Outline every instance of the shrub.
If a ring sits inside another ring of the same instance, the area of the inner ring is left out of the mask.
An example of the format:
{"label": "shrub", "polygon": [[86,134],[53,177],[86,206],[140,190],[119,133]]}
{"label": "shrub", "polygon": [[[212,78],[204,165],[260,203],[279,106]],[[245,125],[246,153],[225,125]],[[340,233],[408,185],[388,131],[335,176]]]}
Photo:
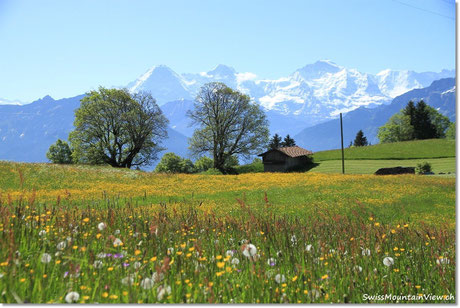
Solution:
{"label": "shrub", "polygon": [[430,163],[426,162],[422,163],[417,164],[416,171],[417,174],[423,174],[432,172],[432,168]]}
{"label": "shrub", "polygon": [[202,174],[211,175],[222,175],[223,173],[219,170],[215,168],[211,168],[206,171],[200,173]]}
{"label": "shrub", "polygon": [[211,168],[213,168],[213,159],[209,158],[209,157],[204,156],[200,158],[195,162],[195,167],[197,172],[202,172],[206,171]]}
{"label": "shrub", "polygon": [[182,158],[174,153],[166,153],[162,158],[160,162],[157,166],[155,170],[156,172],[175,173],[191,173],[195,172],[195,168],[191,160]]}

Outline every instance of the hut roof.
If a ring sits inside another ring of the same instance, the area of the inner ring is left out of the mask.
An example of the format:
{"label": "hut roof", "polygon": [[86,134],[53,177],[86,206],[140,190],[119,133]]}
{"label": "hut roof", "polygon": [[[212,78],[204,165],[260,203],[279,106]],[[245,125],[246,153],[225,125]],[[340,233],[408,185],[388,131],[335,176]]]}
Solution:
{"label": "hut roof", "polygon": [[313,154],[313,152],[302,148],[298,146],[293,146],[291,147],[283,147],[275,149],[270,150],[264,153],[257,155],[259,156],[263,156],[272,151],[277,151],[281,152],[286,155],[293,158],[301,156],[304,156]]}

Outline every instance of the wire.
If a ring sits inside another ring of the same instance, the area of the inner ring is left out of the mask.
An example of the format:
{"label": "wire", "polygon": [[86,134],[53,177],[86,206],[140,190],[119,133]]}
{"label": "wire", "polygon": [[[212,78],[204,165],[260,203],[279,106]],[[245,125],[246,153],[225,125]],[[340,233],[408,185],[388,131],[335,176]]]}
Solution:
{"label": "wire", "polygon": [[423,11],[430,13],[446,18],[450,19],[454,21],[455,21],[455,19],[449,16],[445,15],[429,10],[415,6],[412,5],[407,3],[402,2],[398,0],[393,0],[393,1],[401,4],[410,7]]}

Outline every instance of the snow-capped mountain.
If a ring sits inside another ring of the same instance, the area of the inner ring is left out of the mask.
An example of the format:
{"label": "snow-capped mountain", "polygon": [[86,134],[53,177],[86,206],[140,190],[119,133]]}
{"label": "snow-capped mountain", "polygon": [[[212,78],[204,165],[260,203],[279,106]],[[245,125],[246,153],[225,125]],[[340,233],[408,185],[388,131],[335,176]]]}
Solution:
{"label": "snow-capped mountain", "polygon": [[0,105],[22,105],[27,104],[18,100],[11,100],[0,98]]}
{"label": "snow-capped mountain", "polygon": [[430,72],[418,73],[411,71],[405,71],[385,70],[375,75],[360,72],[355,69],[350,69],[340,66],[329,60],[320,60],[315,63],[307,65],[295,71],[291,75],[274,80],[261,79],[252,73],[238,73],[234,68],[220,64],[208,72],[180,74],[176,73],[164,65],[153,67],[135,81],[129,84],[128,88],[133,92],[142,90],[150,91],[160,105],[172,101],[193,100],[198,92],[201,86],[208,82],[219,81],[250,96],[253,100],[261,105],[266,111],[296,118],[300,118],[306,127],[337,117],[340,112],[347,112],[363,106],[372,107],[390,103],[393,98],[412,89],[429,86],[434,80],[455,76],[455,70],[444,70],[439,73]]}

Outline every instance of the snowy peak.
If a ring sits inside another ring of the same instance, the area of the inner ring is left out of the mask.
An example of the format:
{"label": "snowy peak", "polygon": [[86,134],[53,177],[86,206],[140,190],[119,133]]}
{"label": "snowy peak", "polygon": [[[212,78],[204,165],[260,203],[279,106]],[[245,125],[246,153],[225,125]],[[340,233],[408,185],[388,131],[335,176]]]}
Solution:
{"label": "snowy peak", "polygon": [[129,85],[130,90],[134,92],[142,90],[151,92],[161,106],[168,101],[187,100],[192,100],[204,84],[210,82],[221,82],[248,95],[265,109],[285,115],[302,116],[311,125],[336,117],[340,112],[347,112],[363,106],[376,106],[388,103],[396,96],[416,88],[428,87],[436,79],[456,76],[454,70],[444,70],[440,73],[429,72],[419,73],[408,71],[385,70],[375,75],[360,72],[355,69],[346,68],[337,64],[330,60],[320,60],[314,63],[306,65],[288,76],[273,80],[261,79],[251,72],[240,73],[230,66],[219,64],[210,71],[198,73],[187,73],[179,75],[164,65],[156,66],[150,69]]}
{"label": "snowy peak", "polygon": [[230,77],[234,77],[236,74],[236,72],[234,68],[221,64],[220,64],[210,71],[206,73],[208,76],[212,76],[213,78],[222,79]]}
{"label": "snowy peak", "polygon": [[146,91],[150,92],[160,105],[161,105],[167,102],[183,98],[184,99],[191,99],[190,93],[182,77],[176,73],[166,65],[159,65],[151,68],[142,75],[135,81],[128,85],[128,89],[132,92]]}
{"label": "snowy peak", "polygon": [[311,80],[319,78],[329,73],[332,74],[336,73],[342,70],[344,68],[339,66],[333,62],[329,60],[320,60],[312,64],[309,64],[297,70],[294,74],[298,73],[303,79],[307,80]]}

